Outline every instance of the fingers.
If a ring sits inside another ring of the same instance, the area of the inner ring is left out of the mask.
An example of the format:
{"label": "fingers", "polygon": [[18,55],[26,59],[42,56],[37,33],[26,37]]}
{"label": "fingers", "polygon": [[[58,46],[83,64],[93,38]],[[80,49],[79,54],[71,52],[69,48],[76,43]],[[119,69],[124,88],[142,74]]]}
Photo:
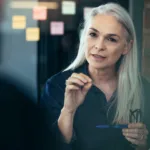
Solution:
{"label": "fingers", "polygon": [[[91,85],[92,84],[92,80],[87,76],[82,73],[79,74],[75,73],[74,73],[71,75],[72,76],[67,79],[69,80],[66,80],[66,83],[67,87],[65,88],[69,89],[73,88],[74,89],[80,89],[82,87],[84,87],[84,89],[88,89]],[[76,87],[80,87],[79,88],[75,88],[76,85]],[[74,86],[70,86],[70,85],[74,85]]]}
{"label": "fingers", "polygon": [[140,129],[146,128],[145,124],[141,123],[130,123],[128,126],[128,128],[132,128],[130,129],[134,128],[132,129],[139,128],[139,129],[142,128]]}
{"label": "fingers", "polygon": [[142,123],[133,123],[128,125],[128,129],[124,129],[122,130],[123,134],[127,140],[131,142],[132,144],[141,145],[145,144],[147,141],[148,130],[147,130],[146,126]]}
{"label": "fingers", "polygon": [[87,82],[91,82],[92,80],[86,75],[85,75],[82,73],[76,74],[78,73],[74,73],[70,76],[76,78],[80,80],[81,80],[81,81],[86,83]]}
{"label": "fingers", "polygon": [[137,145],[141,145],[140,146],[147,144],[146,143],[143,139],[143,141],[136,140],[138,139],[130,138],[125,138],[133,144]]}
{"label": "fingers", "polygon": [[82,73],[79,74],[89,82],[92,82],[92,79],[86,75]]}
{"label": "fingers", "polygon": [[79,90],[80,88],[80,87],[73,85],[69,85],[65,88],[68,90]]}
{"label": "fingers", "polygon": [[128,125],[128,129],[123,129],[124,132],[136,133],[142,135],[140,134],[148,135],[149,132],[148,131],[145,124],[141,123],[131,123]]}
{"label": "fingers", "polygon": [[67,80],[66,81],[66,85],[74,85],[72,84],[77,85],[80,87],[80,86],[84,86],[84,85],[86,82],[79,79],[77,78],[71,77]]}
{"label": "fingers", "polygon": [[[141,134],[137,133],[125,132],[123,132],[123,134],[126,138],[130,138],[139,139],[140,140],[142,136],[142,139],[147,139],[147,137],[144,133],[143,135],[141,131]],[[145,135],[145,136],[144,137],[144,135]]]}
{"label": "fingers", "polygon": [[127,133],[140,134],[140,135],[143,134],[147,135],[148,133],[147,129],[139,129],[135,128],[137,129],[123,129],[123,133]]}
{"label": "fingers", "polygon": [[88,89],[92,86],[92,82],[91,78],[90,78],[86,75],[82,73],[79,74],[88,81],[84,86],[82,90],[82,91],[86,93]]}
{"label": "fingers", "polygon": [[82,89],[82,90],[83,95],[87,95],[86,94],[92,85],[92,83],[87,83]]}

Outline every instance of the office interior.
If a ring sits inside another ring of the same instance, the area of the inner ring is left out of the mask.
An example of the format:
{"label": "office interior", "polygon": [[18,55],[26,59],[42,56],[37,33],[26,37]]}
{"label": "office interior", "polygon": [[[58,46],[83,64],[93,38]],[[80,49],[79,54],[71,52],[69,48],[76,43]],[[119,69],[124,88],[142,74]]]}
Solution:
{"label": "office interior", "polygon": [[149,42],[150,34],[150,1],[148,0],[78,0],[38,0],[40,1],[35,0],[31,1],[27,0],[22,1],[16,0],[6,0],[0,2],[1,11],[0,22],[1,20],[0,28],[1,36],[0,45],[1,49],[0,62],[0,70],[1,74],[10,78],[27,94],[32,97],[34,102],[38,103],[42,89],[47,79],[53,75],[63,70],[72,62],[76,55],[79,41],[79,36],[83,21],[86,14],[92,8],[104,3],[111,2],[116,2],[120,4],[128,10],[134,22],[137,34],[140,61],[139,63],[142,74],[149,80],[150,78],[150,46]]}
{"label": "office interior", "polygon": [[[30,99],[25,98],[20,104],[15,100],[19,95],[12,97],[13,102],[6,102],[3,106],[2,97],[0,106],[1,116],[6,121],[7,119],[7,124],[1,120],[1,126],[2,122],[4,127],[0,127],[0,134],[7,137],[5,141],[9,142],[9,137],[11,142],[5,145],[12,147],[16,140],[19,144],[20,136],[24,135],[33,142],[34,137],[32,135],[36,136],[36,131],[31,134],[37,125],[34,119],[38,116],[35,114],[39,112],[33,108],[34,105],[39,103],[41,93],[47,79],[59,72],[64,70],[73,60],[77,53],[79,41],[80,30],[83,25],[84,18],[88,11],[92,8],[108,2],[115,2],[121,4],[130,14],[134,23],[137,35],[138,50],[140,63],[139,64],[141,74],[150,81],[150,41],[149,43],[150,35],[150,0],[1,0],[0,3],[0,77],[2,76],[6,78],[26,96]],[[11,95],[10,92],[13,88],[5,91],[4,95]],[[32,105],[29,103],[26,101],[32,101]],[[12,137],[14,137],[14,142],[12,142]],[[23,143],[27,142],[25,141],[23,136]],[[23,132],[20,126],[23,127]],[[31,143],[29,144],[31,148]],[[22,147],[22,143],[20,147]]]}

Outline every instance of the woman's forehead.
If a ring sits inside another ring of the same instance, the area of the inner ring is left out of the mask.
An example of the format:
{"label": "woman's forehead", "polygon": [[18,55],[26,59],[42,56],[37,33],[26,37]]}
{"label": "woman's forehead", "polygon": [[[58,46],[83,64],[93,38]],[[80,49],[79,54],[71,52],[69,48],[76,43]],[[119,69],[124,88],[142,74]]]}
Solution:
{"label": "woman's forehead", "polygon": [[92,28],[96,29],[97,31],[101,33],[102,32],[104,32],[106,34],[124,34],[124,29],[122,25],[117,20],[114,16],[106,15],[96,15],[96,16],[92,18],[91,23],[89,27],[89,29]]}

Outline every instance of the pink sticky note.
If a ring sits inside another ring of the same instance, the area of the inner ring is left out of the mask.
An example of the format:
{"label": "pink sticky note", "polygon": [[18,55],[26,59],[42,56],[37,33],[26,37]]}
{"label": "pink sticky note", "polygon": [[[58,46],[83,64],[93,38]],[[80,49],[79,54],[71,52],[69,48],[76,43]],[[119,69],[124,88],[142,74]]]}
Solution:
{"label": "pink sticky note", "polygon": [[64,33],[64,22],[58,21],[52,21],[50,24],[50,31],[51,35],[63,35]]}
{"label": "pink sticky note", "polygon": [[47,18],[47,8],[43,6],[35,6],[33,9],[33,19],[36,20],[46,20]]}

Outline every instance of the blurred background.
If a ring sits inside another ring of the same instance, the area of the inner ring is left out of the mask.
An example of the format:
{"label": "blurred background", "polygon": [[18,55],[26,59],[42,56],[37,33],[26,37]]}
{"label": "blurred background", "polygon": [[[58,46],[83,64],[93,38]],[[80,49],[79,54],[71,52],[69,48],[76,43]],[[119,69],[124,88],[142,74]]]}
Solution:
{"label": "blurred background", "polygon": [[75,57],[77,53],[80,29],[85,16],[92,7],[95,7],[108,2],[116,2],[120,4],[128,10],[134,22],[136,28],[140,60],[139,64],[141,69],[142,74],[148,79],[150,79],[150,41],[149,43],[150,35],[150,0],[52,0],[0,0],[0,73],[9,78],[28,95],[30,96],[35,103],[37,103],[43,86],[47,79],[56,73],[64,69]]}

